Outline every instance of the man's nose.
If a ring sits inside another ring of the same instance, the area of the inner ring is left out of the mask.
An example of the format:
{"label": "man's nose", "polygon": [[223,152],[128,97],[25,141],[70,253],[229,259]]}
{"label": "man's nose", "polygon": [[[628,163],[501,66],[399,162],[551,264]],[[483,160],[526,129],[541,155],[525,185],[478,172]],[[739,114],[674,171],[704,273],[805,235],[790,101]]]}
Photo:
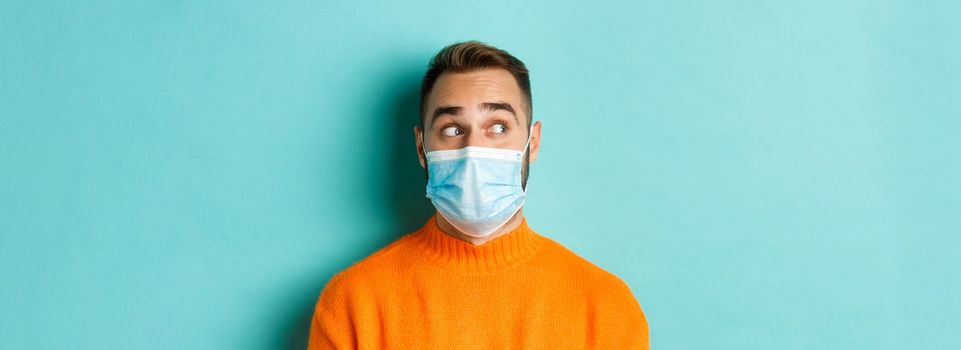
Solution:
{"label": "man's nose", "polygon": [[466,139],[468,143],[463,146],[470,146],[487,147],[486,143],[487,141],[483,131],[478,129],[471,131]]}

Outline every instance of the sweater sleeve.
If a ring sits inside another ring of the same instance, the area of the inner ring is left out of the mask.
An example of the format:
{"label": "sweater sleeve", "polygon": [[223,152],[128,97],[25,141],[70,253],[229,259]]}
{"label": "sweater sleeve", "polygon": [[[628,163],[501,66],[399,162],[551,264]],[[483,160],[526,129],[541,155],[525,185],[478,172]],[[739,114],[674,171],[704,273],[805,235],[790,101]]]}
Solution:
{"label": "sweater sleeve", "polygon": [[635,332],[630,333],[628,336],[628,343],[633,345],[635,349],[650,350],[649,339],[649,330],[646,316],[641,308],[639,303],[628,288],[629,298],[629,306],[627,306],[629,315],[630,324],[634,325]]}
{"label": "sweater sleeve", "polygon": [[605,306],[607,312],[598,321],[599,331],[602,335],[599,340],[599,348],[649,350],[649,331],[646,317],[639,303],[630,288],[623,280],[615,279],[615,285],[611,290]]}
{"label": "sweater sleeve", "polygon": [[348,295],[343,289],[337,278],[332,278],[322,292],[317,301],[311,323],[308,342],[308,350],[332,350],[357,349],[357,344],[352,325]]}

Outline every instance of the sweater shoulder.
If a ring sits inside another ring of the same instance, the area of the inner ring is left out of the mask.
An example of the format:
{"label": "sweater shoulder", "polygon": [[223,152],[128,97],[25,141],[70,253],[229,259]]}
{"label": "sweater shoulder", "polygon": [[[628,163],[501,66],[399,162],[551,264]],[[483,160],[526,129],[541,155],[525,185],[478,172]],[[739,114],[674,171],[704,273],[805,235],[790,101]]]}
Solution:
{"label": "sweater shoulder", "polygon": [[575,284],[582,287],[581,292],[595,306],[620,315],[620,320],[627,320],[642,327],[646,335],[647,321],[638,299],[629,284],[619,276],[608,270],[590,261],[557,241],[546,238],[546,246],[556,258],[551,265],[558,269],[557,273],[569,276],[576,280]]}
{"label": "sweater shoulder", "polygon": [[553,239],[542,236],[544,238],[545,246],[550,251],[549,255],[555,257],[554,262],[557,268],[564,269],[566,273],[571,274],[588,283],[585,285],[593,285],[597,287],[605,287],[604,289],[610,290],[610,288],[630,291],[628,284],[619,276],[607,269],[600,266],[584,257],[563,244]]}
{"label": "sweater shoulder", "polygon": [[328,281],[325,287],[325,291],[333,289],[350,290],[354,290],[363,289],[365,282],[378,280],[378,275],[387,273],[398,268],[404,255],[402,252],[411,242],[413,233],[409,233],[400,237],[362,258],[352,263],[334,274]]}

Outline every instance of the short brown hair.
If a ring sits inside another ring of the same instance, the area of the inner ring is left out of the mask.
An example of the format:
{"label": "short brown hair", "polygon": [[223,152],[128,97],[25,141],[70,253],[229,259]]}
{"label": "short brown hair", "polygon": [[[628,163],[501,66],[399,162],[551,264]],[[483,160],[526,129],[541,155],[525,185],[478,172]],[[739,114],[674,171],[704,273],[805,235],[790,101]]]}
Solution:
{"label": "short brown hair", "polygon": [[527,115],[528,128],[532,120],[532,101],[529,72],[523,62],[505,51],[481,42],[472,40],[449,45],[440,50],[429,63],[428,69],[424,76],[421,87],[420,112],[420,126],[423,130],[425,126],[427,98],[440,75],[446,71],[458,73],[491,68],[505,69],[514,77],[523,95],[522,106]]}

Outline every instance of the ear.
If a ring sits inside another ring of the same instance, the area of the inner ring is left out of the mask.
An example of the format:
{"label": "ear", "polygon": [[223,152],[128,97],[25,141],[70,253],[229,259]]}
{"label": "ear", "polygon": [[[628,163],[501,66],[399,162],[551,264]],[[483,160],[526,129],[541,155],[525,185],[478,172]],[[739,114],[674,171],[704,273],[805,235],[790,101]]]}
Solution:
{"label": "ear", "polygon": [[541,136],[541,122],[537,121],[533,126],[532,130],[529,148],[530,156],[529,162],[533,164],[536,160],[539,152]]}
{"label": "ear", "polygon": [[423,134],[419,126],[415,126],[413,130],[415,138],[416,149],[421,167],[426,168],[425,155],[423,151]]}

